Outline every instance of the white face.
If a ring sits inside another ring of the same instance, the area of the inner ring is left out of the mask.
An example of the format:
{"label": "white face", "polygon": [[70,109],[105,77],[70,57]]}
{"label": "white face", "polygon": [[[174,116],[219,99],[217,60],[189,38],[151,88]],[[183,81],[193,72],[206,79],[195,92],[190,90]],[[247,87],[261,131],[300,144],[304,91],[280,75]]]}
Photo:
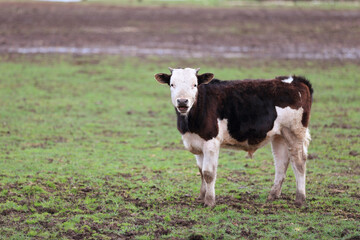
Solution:
{"label": "white face", "polygon": [[196,99],[198,88],[197,70],[190,68],[183,69],[173,69],[170,81],[171,99],[173,104],[177,110],[180,114],[185,115],[189,112],[194,103]]}

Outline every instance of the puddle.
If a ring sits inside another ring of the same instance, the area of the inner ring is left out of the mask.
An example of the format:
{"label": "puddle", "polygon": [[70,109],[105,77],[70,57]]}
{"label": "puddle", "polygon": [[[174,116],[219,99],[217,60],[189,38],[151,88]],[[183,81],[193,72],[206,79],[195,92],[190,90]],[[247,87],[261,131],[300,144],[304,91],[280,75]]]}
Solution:
{"label": "puddle", "polygon": [[83,0],[37,0],[35,1],[48,2],[67,2],[65,3],[72,2],[80,2]]}
{"label": "puddle", "polygon": [[[43,2],[76,2],[87,1],[85,0],[36,0],[34,1]],[[163,2],[183,2],[186,0],[158,0],[156,1]]]}
{"label": "puddle", "polygon": [[49,46],[47,47],[20,47],[0,48],[0,53],[38,54],[36,53],[46,54],[51,53],[88,55],[89,54],[108,54],[130,56],[171,56],[183,58],[197,58],[210,57],[233,58],[248,58],[252,57],[259,58],[290,59],[349,59],[353,60],[360,59],[360,49],[354,48],[346,48],[311,51],[305,48],[289,49],[270,49],[262,49],[243,46],[244,47],[230,46],[220,46],[216,47],[212,46],[200,46],[191,48],[187,48],[184,46],[180,46],[183,48],[165,48],[147,47],[129,46],[107,47],[55,47]]}

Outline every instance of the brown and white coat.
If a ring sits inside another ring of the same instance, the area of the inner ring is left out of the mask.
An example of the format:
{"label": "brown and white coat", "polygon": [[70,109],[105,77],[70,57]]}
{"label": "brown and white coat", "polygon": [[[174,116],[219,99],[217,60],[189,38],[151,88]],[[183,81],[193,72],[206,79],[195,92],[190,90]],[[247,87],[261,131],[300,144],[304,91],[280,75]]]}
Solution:
{"label": "brown and white coat", "polygon": [[171,69],[171,75],[161,73],[154,76],[161,83],[169,85],[171,90],[171,98],[177,114],[177,127],[182,136],[184,147],[195,155],[200,172],[202,181],[199,198],[204,200],[205,205],[211,206],[215,205],[215,181],[220,147],[230,147],[247,151],[250,156],[259,148],[271,142],[272,149],[275,162],[275,180],[267,200],[272,200],[280,196],[282,184],[290,161],[296,177],[296,204],[300,206],[305,202],[305,183],[307,150],[310,140],[310,134],[308,129],[313,90],[309,81],[302,77],[293,76],[289,77],[280,77],[270,80],[247,80],[221,81],[213,78],[214,74],[208,73],[198,75],[198,69],[184,68],[186,69]]}

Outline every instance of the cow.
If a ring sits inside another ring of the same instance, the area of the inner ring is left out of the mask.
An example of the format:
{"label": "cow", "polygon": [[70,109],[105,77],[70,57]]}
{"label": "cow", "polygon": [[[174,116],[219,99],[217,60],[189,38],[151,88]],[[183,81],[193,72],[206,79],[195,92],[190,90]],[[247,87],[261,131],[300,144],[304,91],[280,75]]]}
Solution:
{"label": "cow", "polygon": [[220,147],[229,147],[247,151],[251,157],[256,150],[270,142],[275,164],[275,179],[267,199],[271,201],[280,197],[282,185],[290,162],[296,177],[296,194],[295,205],[299,207],[305,204],[305,187],[307,151],[311,139],[308,127],[312,102],[313,89],[310,82],[305,77],[293,76],[282,76],[269,80],[260,79],[256,80],[247,79],[243,80],[222,81],[214,79],[214,74],[210,73],[198,74],[199,69],[185,68],[170,69],[171,74],[161,73],[155,75],[155,79],[162,84],[170,85],[171,101],[175,108],[177,119],[177,127],[182,136],[183,143],[186,149],[195,155],[201,178],[201,185],[199,199],[204,202],[205,206],[215,206],[215,185]]}

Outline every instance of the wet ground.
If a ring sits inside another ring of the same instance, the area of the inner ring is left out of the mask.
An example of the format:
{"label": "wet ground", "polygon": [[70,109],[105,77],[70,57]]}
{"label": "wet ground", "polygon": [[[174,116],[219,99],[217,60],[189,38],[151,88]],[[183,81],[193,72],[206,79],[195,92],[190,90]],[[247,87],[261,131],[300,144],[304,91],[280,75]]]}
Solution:
{"label": "wet ground", "polygon": [[130,56],[165,55],[185,58],[192,57],[215,57],[230,58],[247,57],[281,59],[360,59],[360,12],[353,10],[331,10],[284,8],[280,9],[239,8],[233,9],[212,8],[208,9],[203,8],[137,7],[104,6],[92,4],[72,3],[55,3],[33,2],[31,3],[0,3],[0,52],[31,53],[64,53],[85,54],[100,53]]}

